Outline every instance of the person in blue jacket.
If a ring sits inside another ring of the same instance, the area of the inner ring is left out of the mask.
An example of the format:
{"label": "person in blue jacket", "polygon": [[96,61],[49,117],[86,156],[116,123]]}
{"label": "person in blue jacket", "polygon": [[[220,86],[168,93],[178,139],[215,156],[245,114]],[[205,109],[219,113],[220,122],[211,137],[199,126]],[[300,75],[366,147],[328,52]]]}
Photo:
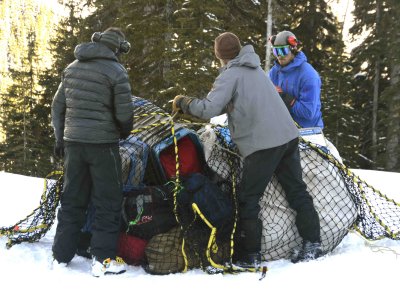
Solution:
{"label": "person in blue jacket", "polygon": [[299,126],[304,128],[311,127],[319,127],[322,129],[324,125],[322,117],[320,96],[321,84],[321,80],[318,73],[307,61],[307,57],[298,47],[300,43],[292,32],[288,31],[283,31],[270,38],[272,45],[273,53],[276,58],[274,65],[269,72],[269,76],[271,80],[276,87],[294,120]]}

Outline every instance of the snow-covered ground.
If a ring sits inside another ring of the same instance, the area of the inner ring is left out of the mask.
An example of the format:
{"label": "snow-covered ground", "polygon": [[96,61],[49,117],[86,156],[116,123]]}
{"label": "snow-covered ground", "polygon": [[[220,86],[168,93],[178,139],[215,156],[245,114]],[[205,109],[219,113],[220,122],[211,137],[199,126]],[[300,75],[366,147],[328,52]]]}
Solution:
{"label": "snow-covered ground", "polygon": [[[51,270],[51,247],[55,230],[54,226],[39,242],[16,245],[8,250],[4,247],[8,238],[0,236],[0,272],[3,283],[3,291],[8,286],[13,289],[48,290],[192,290],[203,290],[208,287],[217,290],[306,290],[397,290],[397,280],[400,270],[400,242],[387,239],[373,242],[367,241],[354,232],[350,232],[333,252],[317,260],[305,263],[293,264],[286,259],[267,263],[269,270],[264,280],[259,281],[260,274],[246,273],[235,275],[208,275],[199,270],[190,271],[186,273],[161,276],[156,276],[145,273],[140,267],[129,266],[128,271],[122,275],[93,278],[90,273],[90,260],[76,256],[66,270]],[[44,184],[42,179],[0,172],[0,227],[9,226],[28,215],[39,203]],[[398,184],[400,173],[395,173],[361,170],[352,170],[369,184],[397,201],[400,201],[400,188]]]}

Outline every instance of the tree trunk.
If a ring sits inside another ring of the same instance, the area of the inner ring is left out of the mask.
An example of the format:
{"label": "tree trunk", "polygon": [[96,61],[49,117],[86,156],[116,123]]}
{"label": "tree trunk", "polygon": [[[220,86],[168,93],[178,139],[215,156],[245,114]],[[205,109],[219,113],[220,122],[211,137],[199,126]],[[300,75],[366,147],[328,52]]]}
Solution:
{"label": "tree trunk", "polygon": [[393,66],[391,74],[391,88],[393,88],[390,95],[391,99],[389,103],[389,119],[387,141],[387,147],[386,151],[387,155],[386,162],[386,169],[389,171],[400,171],[399,158],[399,146],[400,124],[400,91],[395,88],[400,88],[400,63]]}
{"label": "tree trunk", "polygon": [[272,34],[272,0],[267,0],[268,4],[267,17],[266,23],[267,21],[267,27],[266,46],[266,53],[265,70],[268,74],[268,72],[271,66],[271,47],[272,45],[269,40]]}
{"label": "tree trunk", "polygon": [[[377,139],[378,141],[377,132],[377,119],[378,105],[379,89],[379,85],[381,66],[381,56],[377,54],[375,64],[375,75],[373,87],[374,88],[373,93],[373,101],[372,106],[373,104],[372,115],[372,137],[371,158],[375,165],[377,161]],[[376,4],[376,34],[379,39],[380,35],[381,10],[381,1],[379,0]],[[376,169],[376,166],[372,167]]]}

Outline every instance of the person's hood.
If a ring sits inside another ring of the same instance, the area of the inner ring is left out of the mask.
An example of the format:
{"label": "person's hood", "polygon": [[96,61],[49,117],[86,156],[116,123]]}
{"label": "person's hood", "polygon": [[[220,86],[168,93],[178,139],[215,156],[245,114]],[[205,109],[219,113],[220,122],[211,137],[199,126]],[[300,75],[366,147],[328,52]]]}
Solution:
{"label": "person's hood", "polygon": [[104,59],[108,59],[118,61],[118,58],[114,52],[109,48],[103,44],[102,43],[94,42],[88,42],[90,43],[85,43],[77,45],[74,52],[75,58],[80,61],[85,61],[93,59],[97,59],[101,58]]}
{"label": "person's hood", "polygon": [[275,60],[275,63],[278,68],[283,71],[288,71],[296,68],[301,66],[304,62],[307,62],[307,58],[305,54],[301,51],[299,52],[298,52],[294,59],[287,65],[283,67],[281,66],[277,60]]}
{"label": "person's hood", "polygon": [[244,46],[243,46],[239,53],[237,57],[229,61],[226,66],[227,68],[235,66],[244,66],[252,68],[256,68],[260,66],[261,65],[259,56],[255,53],[254,48],[252,45],[246,45]]}

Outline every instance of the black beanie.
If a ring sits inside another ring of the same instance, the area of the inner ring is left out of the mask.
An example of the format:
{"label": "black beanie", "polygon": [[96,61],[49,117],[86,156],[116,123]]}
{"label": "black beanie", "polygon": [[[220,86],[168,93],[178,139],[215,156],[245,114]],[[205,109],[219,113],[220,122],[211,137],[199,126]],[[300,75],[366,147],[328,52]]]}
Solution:
{"label": "black beanie", "polygon": [[218,59],[229,60],[234,59],[239,53],[241,49],[241,46],[239,38],[234,34],[230,32],[226,32],[221,34],[215,39],[214,51],[215,49],[215,54]]}

